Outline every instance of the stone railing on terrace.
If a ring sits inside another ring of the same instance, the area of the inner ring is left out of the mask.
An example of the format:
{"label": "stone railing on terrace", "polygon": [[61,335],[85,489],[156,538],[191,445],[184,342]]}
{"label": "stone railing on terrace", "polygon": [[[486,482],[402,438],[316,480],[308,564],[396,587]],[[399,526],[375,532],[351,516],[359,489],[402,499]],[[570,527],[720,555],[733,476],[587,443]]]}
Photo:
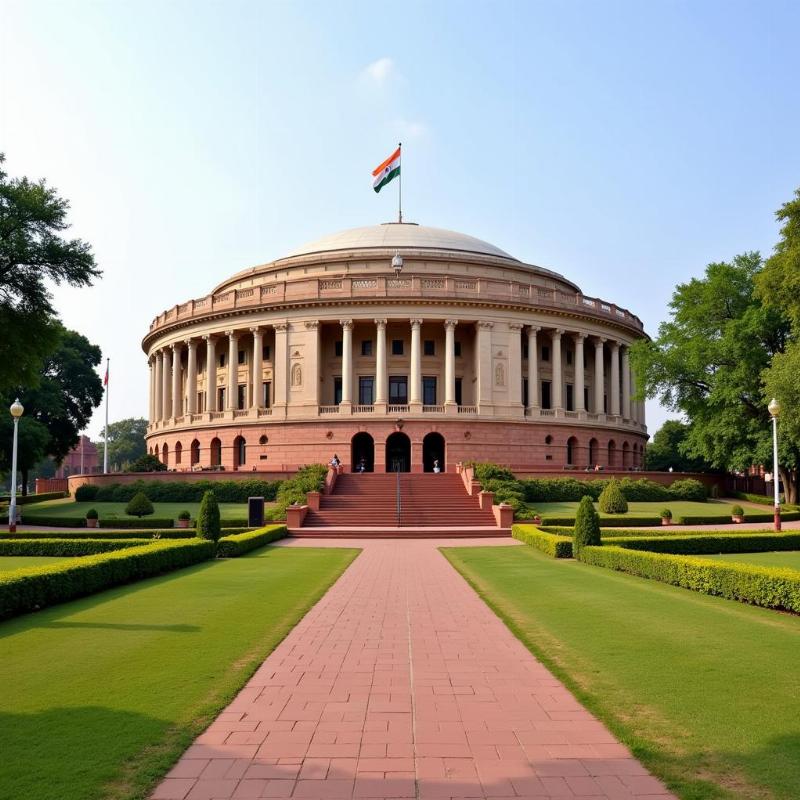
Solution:
{"label": "stone railing on terrace", "polygon": [[154,319],[149,327],[151,333],[161,328],[218,313],[321,300],[373,300],[382,298],[403,299],[423,298],[507,302],[541,308],[572,311],[599,319],[621,323],[639,332],[644,331],[641,320],[630,312],[600,299],[519,281],[446,275],[412,275],[399,277],[377,276],[328,278],[318,277],[276,282],[245,289],[236,289],[186,302],[165,311]]}

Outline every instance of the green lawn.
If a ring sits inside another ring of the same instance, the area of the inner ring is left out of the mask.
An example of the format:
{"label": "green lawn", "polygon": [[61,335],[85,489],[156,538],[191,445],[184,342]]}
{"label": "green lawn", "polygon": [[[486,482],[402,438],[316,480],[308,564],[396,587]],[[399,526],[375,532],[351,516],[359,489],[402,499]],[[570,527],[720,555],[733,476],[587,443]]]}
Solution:
{"label": "green lawn", "polygon": [[70,557],[57,557],[35,556],[0,556],[0,572],[3,572],[22,568],[43,566],[66,560]]}
{"label": "green lawn", "polygon": [[770,566],[795,569],[800,571],[800,551],[784,551],[780,552],[744,553],[733,553],[704,556],[699,557],[717,560],[733,561],[743,563],[754,564],[762,566]]}
{"label": "green lawn", "polygon": [[0,672],[0,748],[4,763],[0,774],[0,798],[19,800],[130,800],[143,797],[250,676],[266,656],[356,556],[359,550],[267,547],[244,557],[200,565],[1,623]]}
{"label": "green lawn", "polygon": [[800,783],[800,680],[797,666],[800,649],[800,617],[736,603],[569,560],[554,560],[527,546],[448,549],[443,551],[520,638],[595,713],[658,775],[684,800],[714,800],[721,798],[797,800]]}
{"label": "green lawn", "polygon": [[[629,514],[659,516],[662,509],[669,508],[675,518],[684,515],[717,515],[730,521],[732,503],[715,500],[709,500],[705,502],[679,501],[645,502],[632,501],[628,503]],[[559,516],[575,516],[579,502],[564,502],[538,502],[530,504],[542,515]],[[601,517],[618,517],[621,515],[607,515],[600,512]]]}
{"label": "green lawn", "polygon": [[[60,499],[22,506],[23,523],[26,513],[40,517],[73,517],[77,519],[84,518],[88,510],[92,508],[96,509],[101,519],[134,519],[124,513],[126,502],[76,502],[70,499]],[[200,502],[154,502],[154,518],[177,519],[180,512],[187,510],[195,518],[200,507]],[[222,518],[247,520],[247,503],[219,503]]]}

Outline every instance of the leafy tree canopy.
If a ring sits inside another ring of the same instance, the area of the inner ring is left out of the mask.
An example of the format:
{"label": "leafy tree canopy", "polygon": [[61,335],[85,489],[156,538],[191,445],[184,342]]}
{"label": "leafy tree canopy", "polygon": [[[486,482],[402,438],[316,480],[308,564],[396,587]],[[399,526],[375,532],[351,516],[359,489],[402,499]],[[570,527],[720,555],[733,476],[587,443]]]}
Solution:
{"label": "leafy tree canopy", "polygon": [[48,283],[88,286],[100,275],[89,245],[79,239],[66,240],[60,234],[69,227],[65,219],[70,204],[42,181],[35,182],[25,178],[10,179],[3,168],[5,157],[0,152],[0,332],[0,392],[15,386],[36,384],[42,363],[58,341],[59,332],[52,322],[55,315]]}
{"label": "leafy tree canopy", "polygon": [[646,466],[647,470],[666,471],[672,469],[677,472],[706,472],[712,469],[710,465],[704,458],[686,455],[685,450],[686,443],[689,433],[689,424],[679,420],[666,420],[655,434],[646,451]]}
{"label": "leafy tree canopy", "polygon": [[[146,454],[145,434],[148,422],[142,418],[126,418],[108,425],[108,448],[109,464],[121,468],[125,467]],[[101,439],[105,438],[105,429],[102,430]]]}

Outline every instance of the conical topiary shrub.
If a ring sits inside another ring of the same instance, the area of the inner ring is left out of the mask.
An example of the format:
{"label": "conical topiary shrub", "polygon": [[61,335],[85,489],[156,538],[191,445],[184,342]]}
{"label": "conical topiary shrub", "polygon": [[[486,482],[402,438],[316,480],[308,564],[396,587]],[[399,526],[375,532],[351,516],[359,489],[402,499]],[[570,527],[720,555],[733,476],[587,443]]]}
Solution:
{"label": "conical topiary shrub", "polygon": [[147,497],[144,492],[137,492],[127,504],[125,508],[125,513],[130,516],[141,517],[153,514],[154,510],[153,505]]}
{"label": "conical topiary shrub", "polygon": [[209,490],[204,493],[197,517],[197,536],[217,542],[220,537],[220,513],[214,492]]}
{"label": "conical topiary shrub", "polygon": [[628,505],[620,486],[619,482],[615,480],[610,480],[601,493],[599,497],[599,508],[602,513],[617,514],[626,513],[628,510]]}
{"label": "conical topiary shrub", "polygon": [[601,545],[599,516],[593,505],[591,497],[585,495],[579,504],[576,516],[573,545],[573,554],[577,559],[582,548],[586,546]]}

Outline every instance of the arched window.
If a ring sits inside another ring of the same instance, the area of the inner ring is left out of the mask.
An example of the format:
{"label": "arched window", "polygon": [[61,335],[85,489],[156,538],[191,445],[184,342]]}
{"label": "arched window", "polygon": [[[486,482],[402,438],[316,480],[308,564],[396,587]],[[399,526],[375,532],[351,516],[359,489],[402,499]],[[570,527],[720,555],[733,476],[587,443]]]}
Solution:
{"label": "arched window", "polygon": [[200,463],[200,442],[196,439],[192,441],[190,448],[190,463],[192,467]]}
{"label": "arched window", "polygon": [[588,465],[593,468],[597,466],[598,462],[598,442],[595,438],[591,438],[589,442],[588,455]]}
{"label": "arched window", "polygon": [[175,444],[174,455],[175,465],[181,464],[182,460],[182,445],[180,441]]}
{"label": "arched window", "polygon": [[169,451],[168,446],[165,442],[162,447],[162,463],[166,466],[168,466],[169,460],[168,461]]}
{"label": "arched window", "polygon": [[219,438],[216,437],[212,439],[210,446],[210,466],[221,466],[221,442]]}
{"label": "arched window", "polygon": [[625,441],[622,446],[622,464],[623,468],[627,469],[631,467],[631,455],[629,442]]}
{"label": "arched window", "polygon": [[613,439],[608,442],[608,459],[607,461],[609,468],[613,468],[617,466],[616,461],[616,444]]}
{"label": "arched window", "polygon": [[246,440],[241,436],[237,436],[234,440],[234,468],[238,469],[246,464]]}
{"label": "arched window", "polygon": [[577,462],[575,462],[577,452],[578,442],[577,438],[573,436],[567,440],[567,465],[573,465]]}

